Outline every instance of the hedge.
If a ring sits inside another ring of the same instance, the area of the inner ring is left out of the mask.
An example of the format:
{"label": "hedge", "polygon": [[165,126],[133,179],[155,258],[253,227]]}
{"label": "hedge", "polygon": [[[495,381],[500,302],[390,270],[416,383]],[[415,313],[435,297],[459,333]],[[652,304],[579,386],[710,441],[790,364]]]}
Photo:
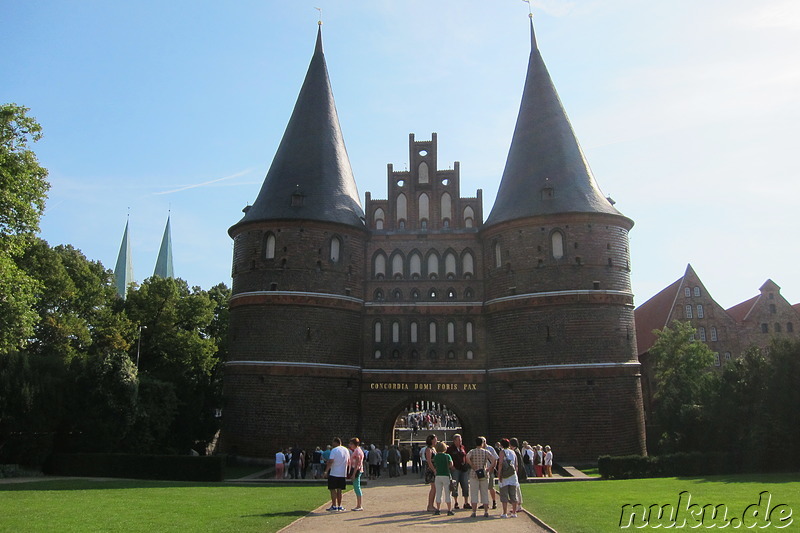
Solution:
{"label": "hedge", "polygon": [[601,456],[598,460],[598,468],[602,477],[608,479],[625,479],[655,477],[665,477],[715,475],[740,473],[746,469],[739,456],[731,453],[713,453],[690,452],[670,454],[659,456]]}
{"label": "hedge", "polygon": [[43,465],[43,473],[50,475],[91,477],[116,477],[121,478],[185,481],[222,481],[224,477],[225,456],[187,456],[90,453],[53,453]]}

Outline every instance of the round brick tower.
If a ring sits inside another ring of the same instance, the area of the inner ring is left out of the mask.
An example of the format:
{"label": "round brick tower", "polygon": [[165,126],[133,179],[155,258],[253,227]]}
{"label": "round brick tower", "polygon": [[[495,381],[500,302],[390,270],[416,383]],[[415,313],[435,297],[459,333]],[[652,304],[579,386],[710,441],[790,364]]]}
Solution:
{"label": "round brick tower", "polygon": [[234,241],[233,266],[233,295],[230,302],[230,354],[224,368],[224,411],[222,445],[224,452],[243,456],[266,457],[294,443],[326,443],[335,435],[348,436],[357,432],[362,327],[365,232],[362,209],[339,124],[323,52],[320,27],[313,57],[284,135],[255,203],[244,209],[244,217],[228,231]]}
{"label": "round brick tower", "polygon": [[[525,435],[557,448],[560,459],[595,460],[601,454],[645,453],[645,447],[639,363],[636,356],[633,296],[631,291],[628,234],[634,223],[617,211],[597,186],[538,49],[531,22],[531,51],[520,111],[496,201],[482,231],[486,299],[484,308],[487,328],[489,391],[499,415],[490,418],[490,435]],[[505,415],[502,406],[512,407]]]}

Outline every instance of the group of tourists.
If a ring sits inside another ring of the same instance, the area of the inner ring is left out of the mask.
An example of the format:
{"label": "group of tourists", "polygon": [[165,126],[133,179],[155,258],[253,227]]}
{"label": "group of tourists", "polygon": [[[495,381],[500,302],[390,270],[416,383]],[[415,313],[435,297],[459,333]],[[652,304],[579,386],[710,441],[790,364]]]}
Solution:
{"label": "group of tourists", "polygon": [[[442,499],[447,507],[447,515],[452,516],[459,507],[458,499],[459,489],[463,500],[463,508],[471,511],[471,516],[475,517],[480,505],[484,517],[489,517],[489,500],[491,495],[492,509],[497,509],[496,499],[499,492],[502,507],[501,518],[515,518],[522,507],[522,495],[520,489],[520,481],[526,481],[528,476],[525,459],[526,454],[529,461],[537,461],[539,446],[531,446],[525,441],[521,449],[517,438],[502,439],[493,446],[488,445],[484,436],[477,437],[473,448],[467,452],[460,435],[454,435],[450,446],[438,441],[437,435],[427,436],[426,447],[422,450],[425,466],[425,482],[431,484],[426,508],[438,516],[441,512]],[[552,464],[553,456],[550,446],[542,448],[542,475],[552,476]],[[452,506],[451,491],[455,502]],[[498,482],[495,491],[495,478]]]}
{"label": "group of tourists", "polygon": [[396,428],[402,428],[411,429],[414,434],[420,430],[446,429],[459,427],[459,422],[457,416],[452,412],[444,408],[439,409],[431,409],[411,411],[398,418],[396,424]]}

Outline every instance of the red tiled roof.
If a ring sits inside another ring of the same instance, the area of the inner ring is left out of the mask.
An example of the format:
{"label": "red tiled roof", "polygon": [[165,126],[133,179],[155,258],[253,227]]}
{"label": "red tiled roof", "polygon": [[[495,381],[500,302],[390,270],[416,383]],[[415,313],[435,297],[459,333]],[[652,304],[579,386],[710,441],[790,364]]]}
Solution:
{"label": "red tiled roof", "polygon": [[754,306],[760,295],[759,295],[740,303],[726,310],[727,314],[731,316],[735,321],[739,323],[743,321]]}
{"label": "red tiled roof", "polygon": [[646,353],[655,342],[656,336],[652,330],[662,330],[666,325],[672,311],[676,297],[685,276],[683,276],[635,309],[636,339],[637,339],[638,355]]}

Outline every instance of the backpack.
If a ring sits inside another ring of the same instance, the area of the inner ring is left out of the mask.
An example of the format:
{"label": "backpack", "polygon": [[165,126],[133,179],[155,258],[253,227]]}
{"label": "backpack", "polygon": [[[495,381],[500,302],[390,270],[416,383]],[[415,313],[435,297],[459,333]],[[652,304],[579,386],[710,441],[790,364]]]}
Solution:
{"label": "backpack", "polygon": [[530,456],[527,452],[523,454],[523,463],[526,464],[530,464]]}
{"label": "backpack", "polygon": [[507,457],[503,461],[501,469],[501,475],[504,479],[512,476],[516,474],[516,470],[514,466],[511,461]]}

